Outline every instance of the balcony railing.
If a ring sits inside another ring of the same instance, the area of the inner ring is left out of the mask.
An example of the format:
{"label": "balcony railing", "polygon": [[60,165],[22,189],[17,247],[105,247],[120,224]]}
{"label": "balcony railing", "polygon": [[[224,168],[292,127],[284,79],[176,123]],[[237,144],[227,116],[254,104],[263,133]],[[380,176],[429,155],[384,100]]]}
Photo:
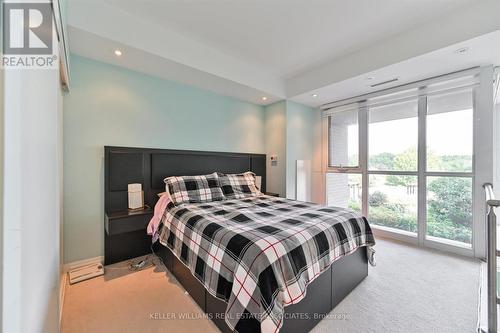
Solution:
{"label": "balcony railing", "polygon": [[488,324],[487,333],[497,333],[497,307],[499,300],[497,293],[497,257],[500,256],[500,252],[497,249],[497,220],[495,212],[495,208],[500,206],[500,200],[495,200],[492,184],[487,183],[483,185],[486,195],[486,200],[487,212],[486,216],[487,230],[487,306]]}

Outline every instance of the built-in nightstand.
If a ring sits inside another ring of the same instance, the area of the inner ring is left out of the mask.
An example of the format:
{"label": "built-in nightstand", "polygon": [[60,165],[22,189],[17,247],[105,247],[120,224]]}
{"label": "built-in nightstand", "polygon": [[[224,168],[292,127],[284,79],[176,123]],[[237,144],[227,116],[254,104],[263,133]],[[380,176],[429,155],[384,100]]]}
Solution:
{"label": "built-in nightstand", "polygon": [[128,211],[128,210],[109,213],[105,214],[105,265],[114,263],[147,254],[151,251],[151,236],[147,235],[146,228],[153,215],[153,210],[150,208],[146,208],[138,211]]}

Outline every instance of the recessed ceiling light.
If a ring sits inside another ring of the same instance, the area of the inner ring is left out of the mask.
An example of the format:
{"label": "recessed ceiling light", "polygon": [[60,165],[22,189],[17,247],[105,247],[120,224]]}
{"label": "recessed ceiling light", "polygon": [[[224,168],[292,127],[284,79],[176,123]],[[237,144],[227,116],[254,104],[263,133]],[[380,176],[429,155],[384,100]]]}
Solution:
{"label": "recessed ceiling light", "polygon": [[264,101],[268,100],[267,99],[266,95],[265,97],[264,95],[261,99]]}
{"label": "recessed ceiling light", "polygon": [[117,50],[114,51],[115,55],[117,56],[121,56],[122,54],[122,52],[121,51],[117,49]]}
{"label": "recessed ceiling light", "polygon": [[469,47],[464,47],[460,48],[456,50],[455,49],[455,53],[460,54],[464,54],[468,52],[469,51]]}
{"label": "recessed ceiling light", "polygon": [[318,94],[312,94],[313,99],[314,98],[318,97]]}

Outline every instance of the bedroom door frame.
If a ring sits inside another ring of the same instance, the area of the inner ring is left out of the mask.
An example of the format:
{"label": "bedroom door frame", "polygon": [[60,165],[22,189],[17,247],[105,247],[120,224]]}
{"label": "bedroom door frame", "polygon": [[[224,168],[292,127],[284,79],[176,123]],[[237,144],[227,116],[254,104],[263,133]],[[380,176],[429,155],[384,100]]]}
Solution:
{"label": "bedroom door frame", "polygon": [[[484,66],[444,75],[333,103],[322,106],[322,170],[325,181],[327,173],[349,173],[362,175],[362,214],[368,217],[368,205],[369,175],[375,174],[392,175],[416,175],[418,180],[417,209],[417,234],[376,225],[372,225],[376,235],[399,240],[420,246],[442,250],[462,255],[480,258],[485,258],[486,253],[485,238],[485,209],[482,185],[488,182],[493,182],[493,154],[494,150],[493,133],[493,85],[494,71],[493,66]],[[428,97],[426,91],[427,85],[467,76],[474,76],[477,82],[472,86],[473,110],[473,133],[472,172],[433,172],[427,171],[426,151],[427,147],[427,105]],[[369,109],[366,104],[368,99],[406,90],[417,87],[418,93],[415,97],[418,103],[418,167],[416,172],[382,171],[368,171],[368,139]],[[472,179],[472,238],[470,247],[460,246],[456,242],[443,239],[437,240],[427,238],[427,178],[432,176],[447,177],[466,177]],[[341,107],[338,111],[345,111],[347,105],[355,103],[358,110],[359,142],[359,165],[355,167],[333,167],[329,165],[329,116],[333,113],[331,109]],[[325,185],[325,202],[327,197],[327,189]]]}

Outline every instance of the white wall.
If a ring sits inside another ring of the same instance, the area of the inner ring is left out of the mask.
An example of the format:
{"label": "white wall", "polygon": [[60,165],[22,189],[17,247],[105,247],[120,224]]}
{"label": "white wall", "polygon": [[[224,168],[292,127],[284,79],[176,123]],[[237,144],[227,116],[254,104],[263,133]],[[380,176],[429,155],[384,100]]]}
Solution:
{"label": "white wall", "polygon": [[[3,298],[3,279],[1,279],[3,275],[3,227],[4,223],[3,216],[3,195],[4,189],[3,184],[4,174],[3,176],[4,154],[3,134],[4,124],[4,72],[0,68],[0,300]],[[2,317],[3,313],[2,308],[2,302],[0,302],[0,327],[2,327]],[[2,13],[0,8],[0,18]]]}
{"label": "white wall", "polygon": [[483,185],[486,183],[493,183],[495,175],[494,165],[495,145],[494,139],[495,133],[493,91],[493,84],[494,70],[492,65],[481,67],[479,78],[480,82],[474,97],[475,110],[474,119],[474,141],[473,145],[474,153],[474,180],[473,193],[481,195],[474,195],[473,200],[473,228],[474,256],[478,258],[486,258],[486,226],[484,222],[486,210]]}
{"label": "white wall", "polygon": [[494,120],[495,127],[493,132],[494,136],[494,152],[495,150],[494,159],[494,178],[493,176],[494,181],[493,185],[496,198],[500,198],[500,96],[497,99],[497,104],[495,105]]}
{"label": "white wall", "polygon": [[58,325],[60,325],[62,311],[64,292],[63,293],[64,284],[68,282],[64,277],[64,247],[63,240],[64,232],[63,227],[64,223],[63,212],[63,167],[63,153],[64,149],[63,144],[63,100],[64,92],[60,89],[58,89],[57,114],[57,167],[56,190],[58,195],[57,199],[56,209],[58,209],[58,214],[57,219],[59,226],[59,273],[58,300]]}
{"label": "white wall", "polygon": [[5,129],[4,204],[4,242],[3,255],[4,267],[9,267],[3,271],[4,294],[3,301],[3,332],[57,332],[59,320],[60,238],[61,212],[61,184],[62,180],[61,145],[62,104],[58,70],[40,70],[8,70],[5,74]]}
{"label": "white wall", "polygon": [[312,186],[311,196],[312,202],[322,204],[326,204],[326,183],[325,174],[322,169],[323,169],[323,162],[322,158],[323,146],[323,138],[322,134],[323,128],[323,121],[321,116],[321,112],[318,108],[317,113],[317,120],[315,123],[313,131],[313,144],[314,150],[312,162],[312,180],[311,178]]}
{"label": "white wall", "polygon": [[[4,175],[3,171],[4,159],[4,71],[0,67],[0,300],[4,299],[3,298],[3,238],[4,216],[3,212],[4,190]],[[3,303],[4,302],[0,301],[0,328],[4,327],[3,326]],[[0,33],[0,55],[3,55],[3,35],[4,34]],[[4,18],[3,17],[3,6],[0,5],[0,17]]]}
{"label": "white wall", "polygon": [[[319,109],[312,108],[292,101],[287,101],[286,104],[286,190],[286,197],[290,199],[296,199],[296,182],[297,184],[296,166],[297,160],[307,160],[311,161],[311,181],[314,177],[315,172],[319,171],[320,165],[317,156],[319,156],[321,147],[318,138],[317,131],[320,130],[321,120],[321,113]],[[311,197],[312,202],[316,196],[314,193],[318,191],[317,184],[310,184]]]}

